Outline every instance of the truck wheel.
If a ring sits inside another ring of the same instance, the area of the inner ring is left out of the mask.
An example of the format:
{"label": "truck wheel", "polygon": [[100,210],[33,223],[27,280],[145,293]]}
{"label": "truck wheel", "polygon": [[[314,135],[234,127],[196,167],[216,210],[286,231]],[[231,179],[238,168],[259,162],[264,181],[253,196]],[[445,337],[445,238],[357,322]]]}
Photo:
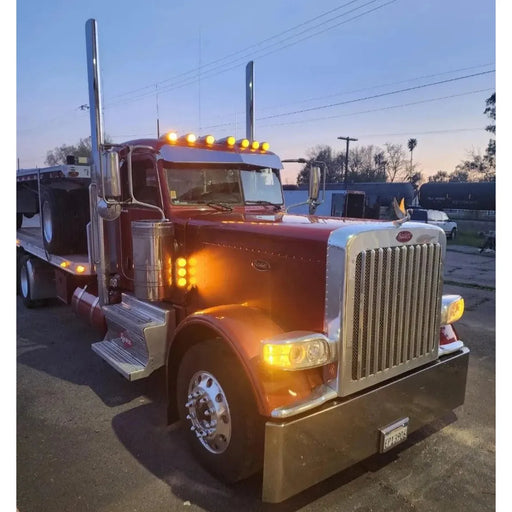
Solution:
{"label": "truck wheel", "polygon": [[233,483],[248,477],[259,470],[262,464],[263,454],[264,420],[257,412],[257,407],[250,386],[238,361],[220,341],[210,340],[193,345],[185,354],[178,369],[177,390],[177,402],[181,421],[195,456],[206,469],[226,483]]}
{"label": "truck wheel", "polygon": [[69,222],[69,216],[67,212],[66,204],[67,192],[62,190],[49,188],[44,188],[42,194],[41,205],[41,219],[44,245],[47,251],[54,254],[62,254],[69,252],[66,222]]}
{"label": "truck wheel", "polygon": [[19,290],[25,307],[29,308],[33,308],[41,305],[41,300],[31,300],[31,294],[30,279],[32,271],[29,254],[21,257],[21,261],[19,273]]}

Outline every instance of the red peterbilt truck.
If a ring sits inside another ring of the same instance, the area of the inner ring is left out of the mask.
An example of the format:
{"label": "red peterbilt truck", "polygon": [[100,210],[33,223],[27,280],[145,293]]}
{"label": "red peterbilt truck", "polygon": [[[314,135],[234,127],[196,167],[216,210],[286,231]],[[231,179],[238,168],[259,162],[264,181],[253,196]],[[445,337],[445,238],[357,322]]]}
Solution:
{"label": "red peterbilt truck", "polygon": [[[464,403],[469,352],[451,325],[463,315],[463,299],[459,296],[442,296],[445,232],[432,225],[409,222],[407,216],[392,222],[290,214],[284,206],[280,178],[281,160],[264,145],[248,139],[181,136],[171,132],[161,137],[106,145],[103,138],[96,22],[90,19],[86,25],[93,165],[18,171],[18,216],[40,214],[41,227],[17,229],[19,289],[26,307],[40,306],[49,297],[59,297],[103,333],[92,349],[129,380],[143,379],[159,368],[166,367],[169,423],[180,420],[186,430],[193,453],[204,466],[223,481],[235,482],[263,469],[262,500],[278,503],[368,456],[394,448],[413,432]],[[319,172],[311,170],[309,205],[318,203]]]}

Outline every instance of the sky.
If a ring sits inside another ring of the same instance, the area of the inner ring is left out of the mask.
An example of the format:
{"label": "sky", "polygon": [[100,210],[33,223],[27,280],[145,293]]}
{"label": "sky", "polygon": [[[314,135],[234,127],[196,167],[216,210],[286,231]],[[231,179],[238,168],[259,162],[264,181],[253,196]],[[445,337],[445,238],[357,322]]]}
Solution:
{"label": "sky", "polygon": [[[43,166],[47,151],[63,144],[74,144],[90,134],[85,50],[85,20],[97,19],[105,133],[115,142],[155,135],[158,117],[161,133],[171,129],[184,133],[245,136],[245,65],[252,60],[255,68],[255,139],[267,142],[282,159],[305,157],[317,145],[330,145],[336,152],[346,149],[339,136],[359,139],[350,147],[391,143],[406,146],[409,138],[418,139],[413,160],[426,177],[440,170],[451,171],[472,152],[484,152],[489,139],[484,103],[496,88],[495,3],[490,0],[328,0],[260,1],[256,3],[151,1],[140,8],[141,2],[46,0],[44,6],[33,0],[19,0],[16,7],[16,157],[21,168]],[[283,173],[284,183],[294,183],[298,166],[287,165]]]}

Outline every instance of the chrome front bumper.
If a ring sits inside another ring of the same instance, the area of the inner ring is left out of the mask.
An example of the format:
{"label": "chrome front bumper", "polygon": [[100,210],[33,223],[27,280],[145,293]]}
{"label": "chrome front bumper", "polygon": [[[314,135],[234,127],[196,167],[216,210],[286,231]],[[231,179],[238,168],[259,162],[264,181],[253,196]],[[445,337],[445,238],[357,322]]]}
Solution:
{"label": "chrome front bumper", "polygon": [[459,352],[446,356],[422,368],[354,396],[331,401],[310,414],[290,420],[274,420],[266,422],[265,437],[265,447],[262,500],[266,502],[278,503],[378,452],[380,443],[380,429],[402,418],[409,418],[409,434],[443,416],[464,403],[469,354],[469,350],[465,347]]}

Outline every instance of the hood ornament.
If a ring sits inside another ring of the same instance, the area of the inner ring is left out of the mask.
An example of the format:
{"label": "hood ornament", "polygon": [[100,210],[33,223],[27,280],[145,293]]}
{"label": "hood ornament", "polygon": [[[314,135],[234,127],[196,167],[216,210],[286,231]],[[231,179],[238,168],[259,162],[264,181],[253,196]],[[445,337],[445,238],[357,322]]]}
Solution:
{"label": "hood ornament", "polygon": [[404,200],[403,197],[399,205],[395,197],[393,199],[392,205],[397,219],[392,222],[395,227],[400,227],[402,224],[411,219],[412,210],[405,210]]}

